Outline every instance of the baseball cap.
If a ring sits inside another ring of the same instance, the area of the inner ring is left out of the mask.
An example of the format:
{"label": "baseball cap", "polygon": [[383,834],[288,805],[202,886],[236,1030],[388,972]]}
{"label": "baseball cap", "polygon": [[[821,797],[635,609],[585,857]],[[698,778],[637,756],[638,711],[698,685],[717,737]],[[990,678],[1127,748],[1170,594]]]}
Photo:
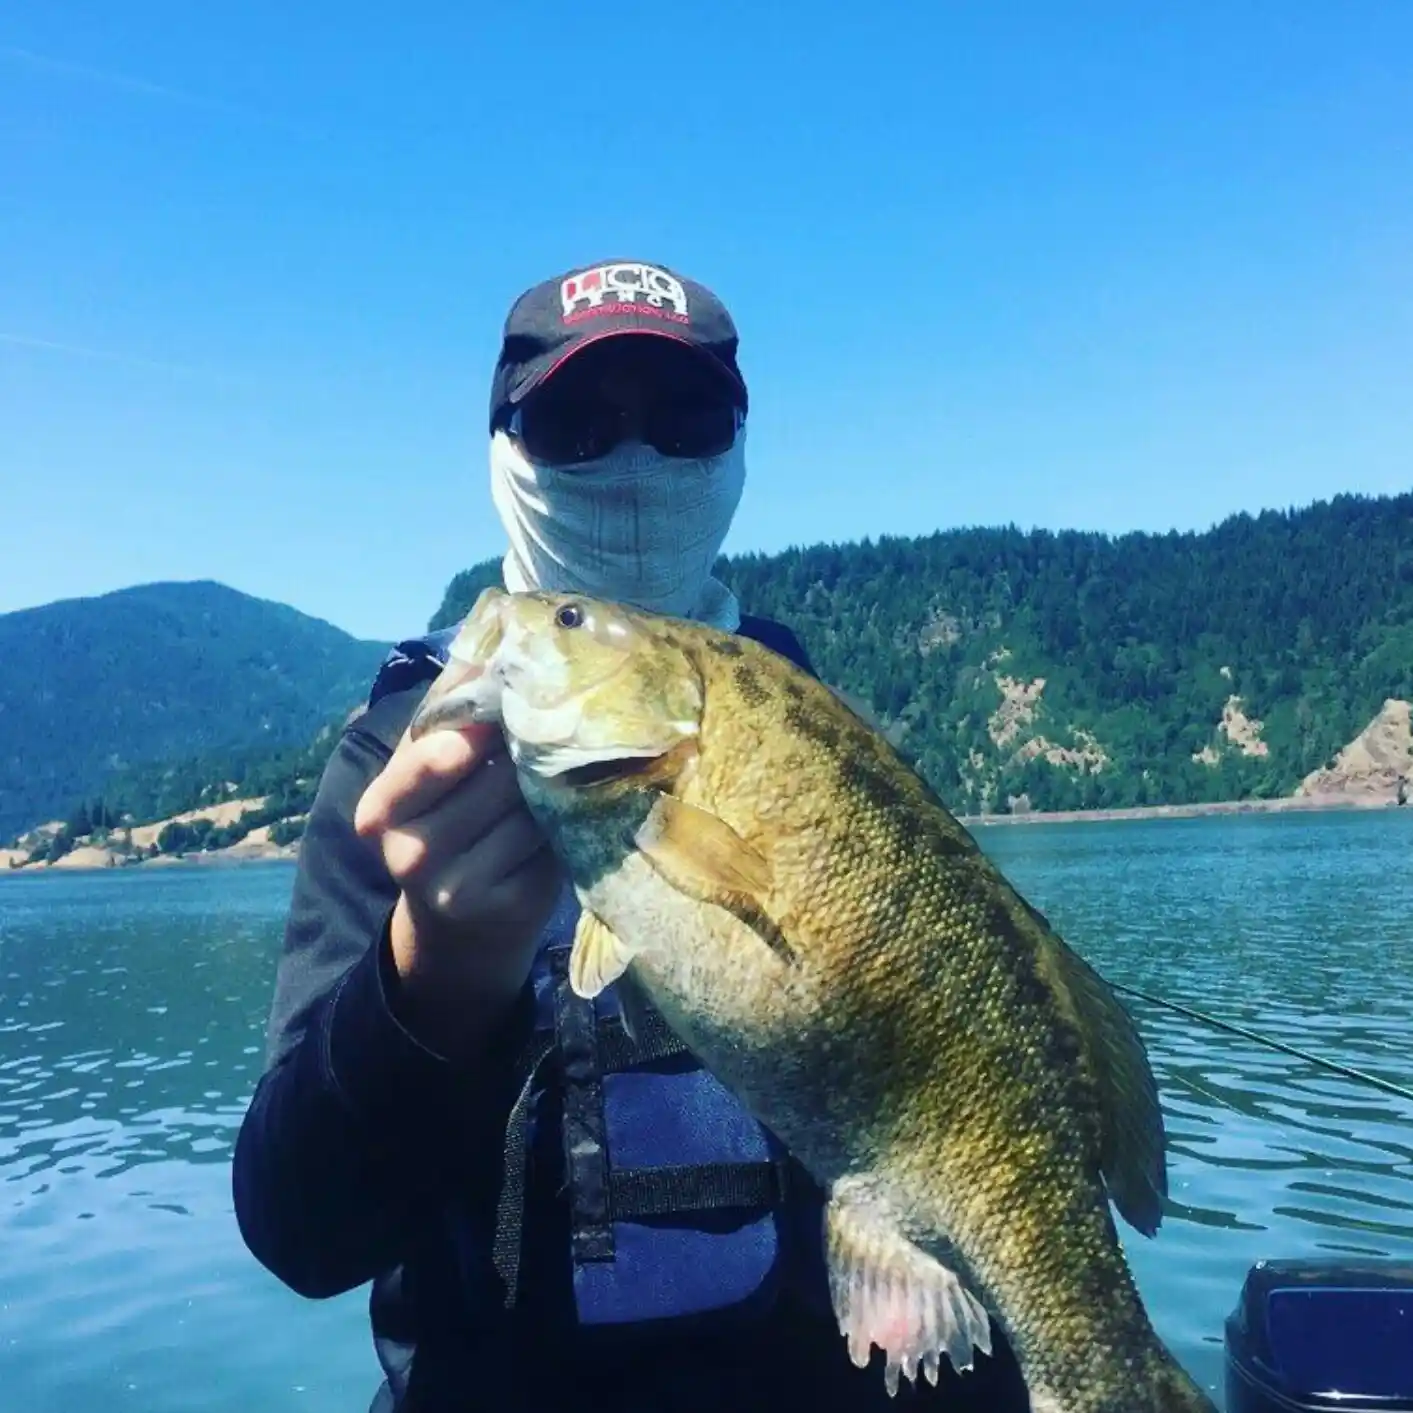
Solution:
{"label": "baseball cap", "polygon": [[619,259],[577,269],[531,287],[515,301],[506,319],[501,349],[493,377],[490,401],[490,424],[493,431],[508,411],[577,352],[606,338],[634,334],[665,337],[696,351],[711,369],[723,376],[739,409],[744,413],[749,405],[745,382],[737,363],[738,334],[726,308],[709,289],[661,265]]}

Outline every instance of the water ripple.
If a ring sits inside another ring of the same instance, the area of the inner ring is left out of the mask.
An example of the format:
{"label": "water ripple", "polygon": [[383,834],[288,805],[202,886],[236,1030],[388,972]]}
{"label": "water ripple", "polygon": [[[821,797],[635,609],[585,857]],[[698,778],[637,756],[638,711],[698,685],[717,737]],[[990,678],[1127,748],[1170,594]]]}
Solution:
{"label": "water ripple", "polygon": [[[1333,815],[1315,819],[1264,817],[984,831],[981,842],[1069,940],[1109,978],[1413,1089],[1413,985],[1413,881],[1405,866],[1413,851],[1413,818]],[[1141,1000],[1125,998],[1150,1049],[1170,1138],[1170,1210],[1156,1239],[1123,1238],[1160,1331],[1209,1388],[1221,1378],[1220,1327],[1249,1265],[1262,1258],[1339,1254],[1413,1258],[1413,1104]]]}
{"label": "water ripple", "polygon": [[[109,1406],[173,1413],[298,1404],[313,1413],[366,1406],[376,1383],[363,1294],[308,1305],[281,1288],[243,1250],[230,1208],[229,1163],[237,1127],[261,1063],[264,1026],[291,872],[278,866],[3,880],[0,884],[0,1321],[7,1400],[34,1413]],[[1413,877],[1413,810],[1406,815],[1204,820],[983,830],[982,843],[1073,944],[1111,978],[1413,1088]],[[1137,999],[1129,1003],[1153,1057],[1170,1138],[1170,1208],[1155,1240],[1124,1230],[1124,1242],[1160,1332],[1209,1388],[1219,1380],[1221,1324],[1250,1265],[1263,1257],[1339,1254],[1413,1257],[1413,1104]]]}
{"label": "water ripple", "polygon": [[229,1164],[237,1127],[259,1070],[265,1018],[290,870],[257,866],[237,871],[4,880],[0,885],[0,1248],[0,1346],[6,1405],[44,1413],[113,1406],[149,1413],[219,1413],[251,1406],[285,1407],[297,1391],[308,1410],[366,1407],[376,1380],[361,1294],[311,1307],[283,1289],[244,1251],[230,1205]]}

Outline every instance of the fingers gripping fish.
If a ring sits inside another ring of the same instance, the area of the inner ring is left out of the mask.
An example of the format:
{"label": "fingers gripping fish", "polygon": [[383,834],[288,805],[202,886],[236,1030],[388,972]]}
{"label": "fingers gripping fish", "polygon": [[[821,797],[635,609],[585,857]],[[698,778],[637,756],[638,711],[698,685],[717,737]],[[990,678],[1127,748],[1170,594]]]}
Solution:
{"label": "fingers gripping fish", "polygon": [[856,1364],[882,1349],[889,1391],[903,1378],[937,1380],[943,1355],[962,1371],[991,1346],[991,1320],[999,1319],[1015,1349],[1037,1413],[1174,1413],[1214,1408],[1154,1334],[1123,1254],[1109,1205],[1145,1235],[1157,1231],[1166,1192],[1164,1133],[1154,1081],[1136,1028],[1109,989],[1007,882],[914,771],[833,692],[762,646],[710,628],[577,597],[487,590],[476,604],[413,724],[414,734],[476,720],[502,724],[526,801],[569,871],[583,909],[571,959],[571,986],[584,997],[613,986],[629,1026],[648,1004],[817,1179],[828,1195],[823,1234],[834,1313]]}

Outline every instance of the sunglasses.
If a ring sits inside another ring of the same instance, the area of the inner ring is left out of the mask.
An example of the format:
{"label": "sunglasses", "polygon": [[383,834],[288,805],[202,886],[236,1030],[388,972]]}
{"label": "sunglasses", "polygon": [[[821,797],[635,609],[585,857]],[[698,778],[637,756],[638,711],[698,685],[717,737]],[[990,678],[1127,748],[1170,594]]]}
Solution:
{"label": "sunglasses", "polygon": [[577,465],[603,457],[633,435],[666,457],[677,459],[703,459],[718,456],[730,449],[744,424],[744,414],[731,403],[704,396],[670,395],[636,410],[617,406],[600,397],[556,395],[549,388],[513,410],[506,431],[519,442],[530,460],[552,465]]}

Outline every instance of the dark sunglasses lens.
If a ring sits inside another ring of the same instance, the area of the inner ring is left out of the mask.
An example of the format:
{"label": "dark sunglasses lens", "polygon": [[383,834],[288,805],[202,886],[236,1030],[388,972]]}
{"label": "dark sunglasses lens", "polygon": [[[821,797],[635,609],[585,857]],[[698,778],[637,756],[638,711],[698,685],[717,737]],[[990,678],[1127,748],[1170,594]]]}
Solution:
{"label": "dark sunglasses lens", "polygon": [[629,436],[638,436],[665,456],[681,459],[698,459],[719,456],[732,446],[740,423],[736,408],[716,391],[661,388],[649,398],[640,419],[599,395],[597,387],[565,379],[557,385],[553,381],[521,404],[513,427],[528,457],[545,465],[575,465],[604,456]]}
{"label": "dark sunglasses lens", "polygon": [[690,407],[667,407],[653,413],[646,431],[647,440],[663,455],[685,459],[709,458],[721,455],[734,443],[737,430],[737,414],[732,406],[725,404]]}
{"label": "dark sunglasses lens", "polygon": [[585,402],[556,399],[531,402],[522,407],[518,421],[518,434],[525,451],[531,460],[552,465],[571,465],[594,459],[607,453],[620,438],[618,413],[613,409]]}

